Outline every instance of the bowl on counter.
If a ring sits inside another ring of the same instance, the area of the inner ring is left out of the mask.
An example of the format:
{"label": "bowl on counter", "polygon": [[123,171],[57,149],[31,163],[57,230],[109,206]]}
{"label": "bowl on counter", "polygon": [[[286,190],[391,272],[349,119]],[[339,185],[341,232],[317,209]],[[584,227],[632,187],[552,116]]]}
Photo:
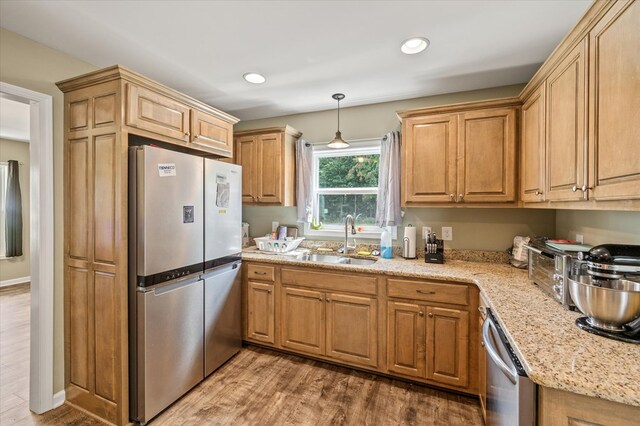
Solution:
{"label": "bowl on counter", "polygon": [[621,279],[612,280],[599,278],[588,275],[569,276],[569,288],[572,299],[578,309],[588,317],[587,322],[594,327],[610,331],[624,331],[624,325],[640,317],[640,282]]}

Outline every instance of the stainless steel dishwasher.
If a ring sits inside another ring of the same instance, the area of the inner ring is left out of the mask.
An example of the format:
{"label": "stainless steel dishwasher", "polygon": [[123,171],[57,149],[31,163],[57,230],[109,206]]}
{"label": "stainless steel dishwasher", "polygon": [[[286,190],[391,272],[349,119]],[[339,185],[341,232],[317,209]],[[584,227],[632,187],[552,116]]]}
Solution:
{"label": "stainless steel dishwasher", "polygon": [[204,355],[205,359],[204,372],[205,378],[239,351],[242,345],[241,324],[241,262],[237,261],[208,271],[203,277],[204,281]]}
{"label": "stainless steel dishwasher", "polygon": [[202,380],[204,367],[203,354],[203,303],[204,289],[203,282],[198,275],[150,288],[139,288],[137,292],[137,374],[137,420],[144,424],[151,419]]}
{"label": "stainless steel dishwasher", "polygon": [[487,316],[483,325],[482,337],[487,354],[486,360],[487,412],[487,425],[492,426],[534,426],[536,418],[536,386],[527,376],[520,362],[511,347],[490,309],[487,309]]}

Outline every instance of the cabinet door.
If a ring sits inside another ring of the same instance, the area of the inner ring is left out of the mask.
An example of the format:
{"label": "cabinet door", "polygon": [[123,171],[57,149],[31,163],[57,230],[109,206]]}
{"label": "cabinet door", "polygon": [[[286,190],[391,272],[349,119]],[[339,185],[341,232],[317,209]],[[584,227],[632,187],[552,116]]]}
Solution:
{"label": "cabinet door", "polygon": [[257,201],[260,203],[266,203],[273,204],[282,203],[282,176],[283,172],[282,167],[282,134],[276,133],[272,134],[258,135],[257,140],[258,175],[257,182]]}
{"label": "cabinet door", "polygon": [[585,100],[586,88],[586,40],[577,45],[574,49],[555,69],[547,78],[546,101],[546,146],[547,180],[546,199],[553,201],[579,200],[586,199],[586,195],[580,190],[574,191],[574,187],[579,188],[586,183],[586,165],[585,161],[586,147],[586,104]]}
{"label": "cabinet door", "polygon": [[387,335],[388,355],[387,359],[389,372],[418,377],[425,377],[425,331],[424,308],[415,304],[389,301],[388,306]]}
{"label": "cabinet door", "polygon": [[190,115],[190,108],[182,103],[148,89],[131,84],[127,84],[126,124],[130,126],[156,133],[164,136],[168,136],[185,142],[189,141]]}
{"label": "cabinet door", "polygon": [[199,147],[216,154],[228,157],[232,157],[233,147],[233,125],[218,118],[210,114],[196,110],[191,110],[191,142]]}
{"label": "cabinet door", "polygon": [[373,298],[338,294],[328,294],[326,298],[327,306],[327,322],[326,326],[327,338],[327,356],[348,362],[377,367],[377,336],[378,332],[377,321],[377,300]]}
{"label": "cabinet door", "polygon": [[617,2],[590,33],[590,112],[589,116],[590,130],[590,177],[589,182],[593,189],[591,193],[592,198],[599,200],[620,200],[640,198],[640,34],[640,2]]}
{"label": "cabinet door", "polygon": [[257,200],[256,195],[256,185],[258,178],[257,155],[257,145],[255,136],[237,137],[235,141],[236,149],[236,164],[242,166],[242,200],[243,204],[249,204],[253,203]]}
{"label": "cabinet door", "polygon": [[458,189],[457,202],[507,202],[515,200],[515,190],[516,176],[515,157],[516,108],[497,108],[491,109],[465,112],[460,114],[458,122],[458,152],[457,183]]}
{"label": "cabinet door", "polygon": [[247,289],[247,329],[248,327],[247,338],[266,343],[275,344],[275,308],[274,285],[272,284],[249,281]]}
{"label": "cabinet door", "polygon": [[469,313],[464,311],[434,307],[427,307],[427,342],[426,346],[427,360],[426,377],[431,380],[445,384],[463,387],[467,385],[468,381],[469,319]]}
{"label": "cabinet door", "polygon": [[282,287],[281,320],[282,347],[312,354],[325,355],[325,309],[324,294],[320,292],[287,287]]}
{"label": "cabinet door", "polygon": [[520,166],[521,186],[521,200],[527,202],[535,202],[544,201],[545,173],[545,85],[544,81],[539,88],[526,100],[522,107],[521,136],[521,162]]}
{"label": "cabinet door", "polygon": [[426,117],[410,118],[404,120],[403,125],[404,139],[402,161],[402,206],[434,202],[454,202],[456,189],[457,121],[456,113]]}

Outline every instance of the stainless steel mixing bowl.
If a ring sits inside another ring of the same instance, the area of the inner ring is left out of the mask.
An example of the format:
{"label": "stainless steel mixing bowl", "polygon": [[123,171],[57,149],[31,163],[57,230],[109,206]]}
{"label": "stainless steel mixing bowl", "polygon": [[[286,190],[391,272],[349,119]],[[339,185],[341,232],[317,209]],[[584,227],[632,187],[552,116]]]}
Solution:
{"label": "stainless steel mixing bowl", "polygon": [[623,325],[632,321],[640,316],[640,282],[636,282],[622,279],[614,280],[604,280],[588,275],[569,276],[569,288],[572,300],[581,312],[588,316],[588,323],[595,327],[611,331],[623,331]]}

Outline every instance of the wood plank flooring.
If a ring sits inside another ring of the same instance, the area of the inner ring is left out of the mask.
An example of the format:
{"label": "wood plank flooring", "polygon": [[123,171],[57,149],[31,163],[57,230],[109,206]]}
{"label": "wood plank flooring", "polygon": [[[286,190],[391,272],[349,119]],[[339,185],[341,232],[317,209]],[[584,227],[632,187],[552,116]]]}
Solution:
{"label": "wood plank flooring", "polygon": [[[302,358],[248,345],[229,362],[152,421],[152,425],[383,425],[482,425],[480,408],[476,399]],[[2,336],[1,361],[2,397],[0,401],[0,424],[75,425],[96,425],[100,422],[68,406],[63,406],[42,415],[35,415],[28,410],[29,293],[27,289],[0,290],[0,332]],[[14,329],[20,333],[10,333]]]}

